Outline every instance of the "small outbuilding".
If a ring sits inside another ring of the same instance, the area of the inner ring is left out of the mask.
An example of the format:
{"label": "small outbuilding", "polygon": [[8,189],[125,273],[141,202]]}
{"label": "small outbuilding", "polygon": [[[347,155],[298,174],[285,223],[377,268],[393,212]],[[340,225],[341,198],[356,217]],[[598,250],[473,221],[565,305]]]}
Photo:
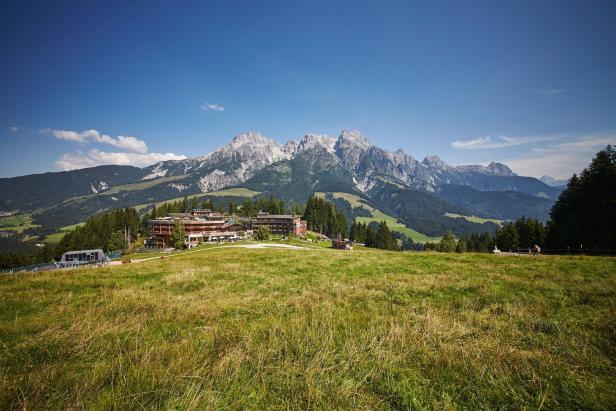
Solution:
{"label": "small outbuilding", "polygon": [[341,250],[352,250],[352,241],[344,239],[345,240],[334,240],[336,239],[332,240],[332,248],[333,248]]}

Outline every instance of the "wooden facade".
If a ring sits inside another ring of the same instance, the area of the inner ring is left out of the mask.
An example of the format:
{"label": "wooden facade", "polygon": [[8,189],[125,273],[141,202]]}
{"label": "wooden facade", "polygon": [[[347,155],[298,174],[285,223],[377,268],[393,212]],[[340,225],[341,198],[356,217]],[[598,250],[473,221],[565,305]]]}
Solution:
{"label": "wooden facade", "polygon": [[159,248],[171,247],[171,237],[175,228],[176,222],[180,221],[184,228],[185,236],[185,244],[190,247],[203,242],[226,240],[235,240],[239,238],[241,233],[247,231],[243,225],[221,219],[212,221],[194,217],[190,218],[179,218],[165,217],[148,221],[149,234],[154,238],[152,244]]}
{"label": "wooden facade", "polygon": [[251,223],[253,231],[257,230],[262,226],[267,226],[272,234],[286,236],[293,234],[299,236],[305,236],[307,229],[307,225],[306,221],[301,219],[301,216],[295,215],[273,215],[266,213],[259,213],[256,218],[251,219]]}

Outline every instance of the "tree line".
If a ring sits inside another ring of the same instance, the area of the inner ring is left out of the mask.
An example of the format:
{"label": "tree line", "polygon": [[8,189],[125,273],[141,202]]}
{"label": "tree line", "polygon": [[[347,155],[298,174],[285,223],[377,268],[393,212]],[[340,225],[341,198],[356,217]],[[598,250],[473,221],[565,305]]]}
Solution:
{"label": "tree line", "polygon": [[106,252],[119,250],[123,250],[131,243],[143,234],[143,227],[138,213],[133,207],[123,209],[116,209],[110,212],[101,214],[88,218],[83,225],[79,225],[73,230],[69,232],[55,245],[47,244],[43,247],[38,248],[35,254],[23,252],[0,254],[0,268],[8,268],[18,266],[49,262],[53,259],[58,259],[63,253],[71,250],[102,249]]}
{"label": "tree line", "polygon": [[549,247],[562,249],[571,248],[585,248],[606,250],[613,253],[616,248],[616,150],[614,146],[609,145],[604,149],[598,152],[590,163],[579,175],[573,175],[551,210],[550,217],[547,227],[546,242]]}
{"label": "tree line", "polygon": [[515,251],[519,249],[531,249],[534,245],[543,246],[546,234],[546,226],[541,220],[522,217],[512,222],[505,222],[502,226],[498,228],[494,234],[488,233],[476,233],[456,239],[453,234],[449,231],[444,234],[439,242],[427,243],[422,248],[427,251],[452,252],[491,252],[495,246],[502,251]]}
{"label": "tree line", "polygon": [[307,223],[308,229],[325,235],[330,238],[345,238],[348,231],[348,226],[346,218],[343,212],[337,209],[334,203],[313,195],[308,198],[303,216]]}
{"label": "tree line", "polygon": [[358,243],[361,243],[368,247],[389,250],[393,250],[398,251],[402,249],[393,231],[389,229],[385,221],[381,221],[380,223],[372,222],[370,224],[354,221],[351,226],[350,230],[349,239]]}

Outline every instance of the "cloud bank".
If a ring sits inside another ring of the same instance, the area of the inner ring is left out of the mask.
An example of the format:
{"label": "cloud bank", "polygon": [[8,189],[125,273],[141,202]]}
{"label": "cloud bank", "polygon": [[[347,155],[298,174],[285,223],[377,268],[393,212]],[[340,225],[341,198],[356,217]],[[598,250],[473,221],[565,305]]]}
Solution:
{"label": "cloud bank", "polygon": [[181,160],[186,158],[186,156],[172,153],[145,153],[123,152],[106,152],[91,148],[90,152],[73,154],[65,153],[55,163],[57,168],[64,171],[103,165],[129,165],[139,167],[143,167],[148,166],[160,161],[175,160]]}
{"label": "cloud bank", "polygon": [[579,136],[565,141],[531,149],[530,152],[517,158],[506,159],[502,161],[511,167],[514,171],[522,175],[527,175],[539,177],[545,174],[558,179],[566,179],[570,178],[572,174],[581,172],[590,162],[596,153],[609,144],[616,145],[616,134],[612,135],[596,136],[595,135]]}
{"label": "cloud bank", "polygon": [[552,139],[554,137],[515,137],[499,136],[493,139],[492,137],[486,136],[464,141],[458,140],[451,143],[451,147],[455,149],[463,150],[494,149],[503,148],[528,144],[535,143]]}
{"label": "cloud bank", "polygon": [[146,142],[135,137],[119,135],[115,138],[93,129],[80,131],[45,129],[42,132],[61,140],[70,141],[82,145],[93,143],[108,145],[123,150],[119,152],[108,152],[94,148],[85,153],[79,150],[75,153],[65,153],[54,163],[59,170],[65,171],[102,165],[130,165],[138,167],[145,167],[160,161],[185,159],[186,156],[173,153],[149,153]]}
{"label": "cloud bank", "polygon": [[103,134],[96,130],[92,129],[78,132],[79,131],[44,129],[43,132],[62,140],[71,141],[82,144],[86,144],[90,142],[95,142],[108,145],[138,153],[147,153],[148,149],[146,143],[142,140],[129,136],[123,136],[121,135],[116,138]]}

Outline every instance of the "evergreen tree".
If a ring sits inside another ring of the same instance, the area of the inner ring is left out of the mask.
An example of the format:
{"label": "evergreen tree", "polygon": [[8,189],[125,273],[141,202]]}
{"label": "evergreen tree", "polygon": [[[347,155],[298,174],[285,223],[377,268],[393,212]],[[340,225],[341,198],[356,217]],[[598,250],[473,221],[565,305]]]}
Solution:
{"label": "evergreen tree", "polygon": [[181,203],[179,208],[181,209],[177,212],[180,212],[185,213],[189,211],[188,208],[189,210],[188,200],[187,195],[185,195]]}
{"label": "evergreen tree", "polygon": [[106,249],[112,251],[124,250],[126,247],[123,231],[119,230],[112,233],[109,238],[107,242]]}
{"label": "evergreen tree", "polygon": [[247,199],[243,201],[243,202],[240,209],[240,214],[245,217],[252,217],[256,216],[256,208],[252,201],[249,199]]}
{"label": "evergreen tree", "polygon": [[211,199],[210,199],[203,201],[201,207],[204,209],[214,210],[214,207],[212,203]]}
{"label": "evergreen tree", "polygon": [[367,247],[376,248],[387,250],[400,250],[398,242],[393,233],[389,229],[385,221],[381,221],[380,223],[375,223],[375,228],[373,228],[371,224],[366,227],[366,235],[365,244]]}
{"label": "evergreen tree", "polygon": [[185,232],[184,225],[180,219],[177,219],[174,224],[174,228],[170,238],[171,244],[175,249],[183,249],[185,245]]}
{"label": "evergreen tree", "polygon": [[462,238],[458,240],[455,251],[458,253],[463,253],[467,251],[467,240]]}
{"label": "evergreen tree", "polygon": [[438,251],[443,252],[455,252],[456,250],[456,241],[452,232],[451,231],[447,231],[443,236],[440,241],[438,245]]}
{"label": "evergreen tree", "polygon": [[518,247],[519,243],[519,236],[516,227],[515,223],[509,222],[504,224],[502,228],[497,230],[496,237],[496,243],[499,248],[504,251],[513,251]]}
{"label": "evergreen tree", "polygon": [[228,205],[228,209],[230,214],[232,214],[232,215],[237,213],[237,205],[232,201],[230,201]]}
{"label": "evergreen tree", "polygon": [[581,246],[585,248],[602,248],[612,250],[616,250],[616,184],[616,148],[609,145],[604,149],[598,152],[589,165],[582,172],[579,177],[574,174],[552,208],[548,225],[547,241],[548,247],[559,248],[577,248]]}
{"label": "evergreen tree", "polygon": [[300,204],[293,201],[292,201],[290,205],[290,208],[293,215],[303,215],[305,210],[305,207]]}

